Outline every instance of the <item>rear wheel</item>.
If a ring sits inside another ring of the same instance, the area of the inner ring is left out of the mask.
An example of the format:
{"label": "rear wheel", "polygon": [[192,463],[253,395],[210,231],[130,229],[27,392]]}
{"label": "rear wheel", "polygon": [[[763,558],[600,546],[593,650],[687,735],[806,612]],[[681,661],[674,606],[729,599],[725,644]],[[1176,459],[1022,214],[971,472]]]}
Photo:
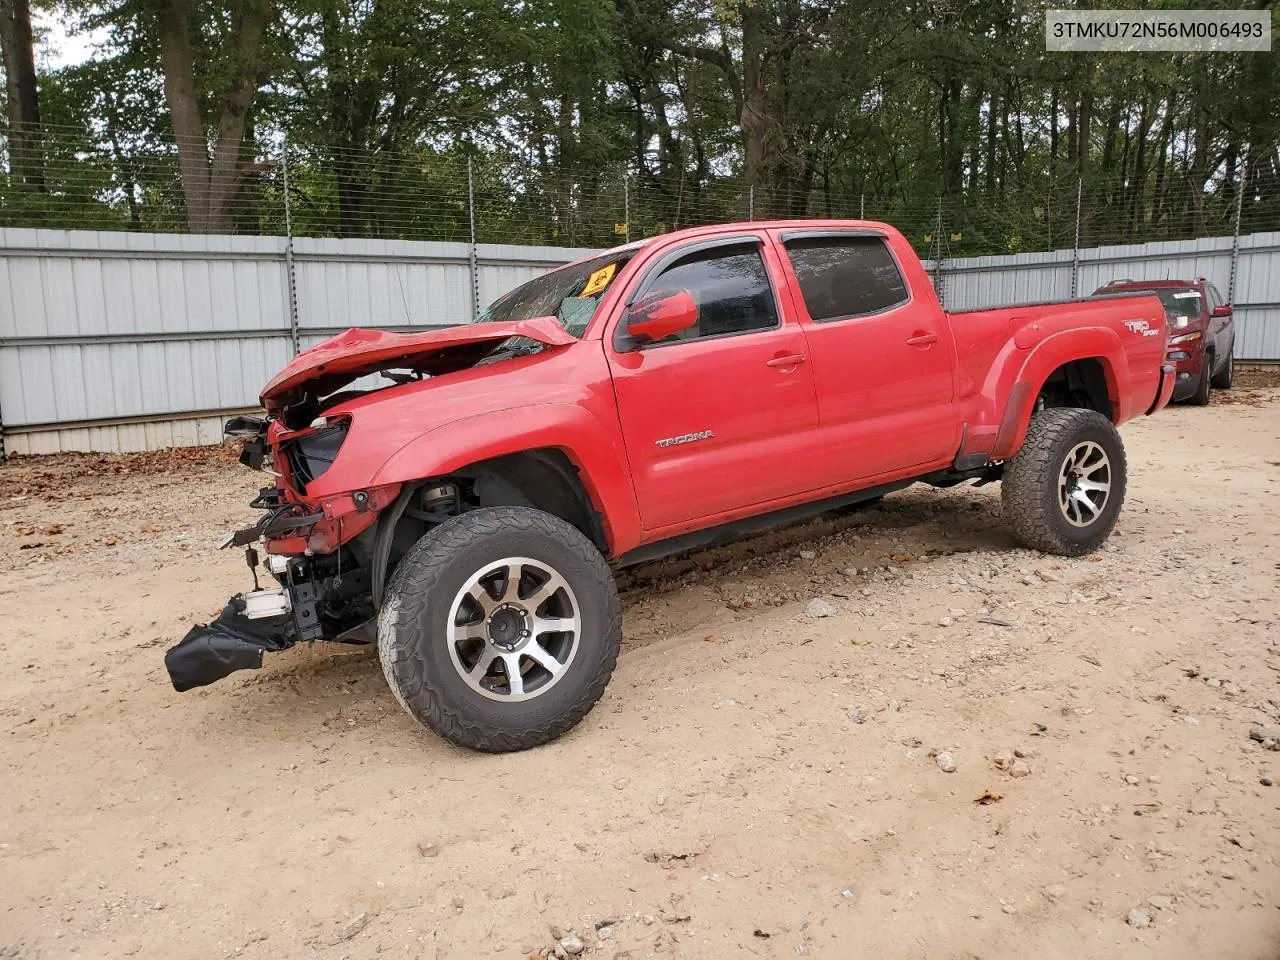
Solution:
{"label": "rear wheel", "polygon": [[1026,546],[1053,554],[1076,556],[1096,550],[1113,530],[1126,490],[1126,459],[1120,435],[1107,416],[1082,408],[1049,408],[1033,415],[1023,445],[1015,456],[1005,465],[1002,486],[1002,506],[1014,533]]}
{"label": "rear wheel", "polygon": [[490,753],[521,750],[553,740],[577,724],[600,698],[614,667],[621,639],[620,608],[614,581],[600,552],[580,531],[557,517],[527,507],[498,507],[473,510],[436,527],[418,541],[398,565],[379,616],[379,654],[390,688],[407,712],[454,743]]}
{"label": "rear wheel", "polygon": [[1219,389],[1228,389],[1232,388],[1234,367],[1234,351],[1233,347],[1229,352],[1227,357],[1220,371],[1212,377],[1212,387]]}
{"label": "rear wheel", "polygon": [[1193,405],[1204,406],[1209,404],[1210,400],[1213,359],[1213,354],[1206,352],[1203,357],[1201,374],[1195,391],[1190,397],[1188,402]]}

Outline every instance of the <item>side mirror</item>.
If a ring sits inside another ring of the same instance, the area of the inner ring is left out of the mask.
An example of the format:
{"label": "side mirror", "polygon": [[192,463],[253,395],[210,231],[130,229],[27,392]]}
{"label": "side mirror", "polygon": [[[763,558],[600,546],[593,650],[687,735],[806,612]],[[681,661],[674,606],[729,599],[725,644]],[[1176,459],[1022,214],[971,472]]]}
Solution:
{"label": "side mirror", "polygon": [[1213,308],[1210,315],[1215,318],[1226,318],[1232,316],[1232,308],[1230,305],[1222,304]]}
{"label": "side mirror", "polygon": [[624,318],[625,332],[636,346],[649,342],[658,341],[693,327],[698,322],[698,306],[691,294],[685,290],[650,294],[635,302],[627,311]]}

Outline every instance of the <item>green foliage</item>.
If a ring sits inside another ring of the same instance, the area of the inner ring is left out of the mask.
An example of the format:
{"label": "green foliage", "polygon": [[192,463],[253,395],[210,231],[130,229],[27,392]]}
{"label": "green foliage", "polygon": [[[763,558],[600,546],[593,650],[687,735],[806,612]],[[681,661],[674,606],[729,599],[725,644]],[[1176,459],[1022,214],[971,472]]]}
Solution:
{"label": "green foliage", "polygon": [[[1074,241],[1078,190],[1081,236],[1086,245],[1230,232],[1242,179],[1246,183],[1242,219],[1247,229],[1280,229],[1280,76],[1273,54],[1045,54],[1042,2],[911,0],[895,5],[775,0],[278,0],[264,44],[264,76],[249,111],[232,222],[240,232],[272,232],[284,229],[284,156],[287,143],[291,215],[299,234],[465,240],[471,233],[466,164],[471,160],[479,240],[604,246],[619,241],[624,222],[633,238],[698,223],[767,216],[865,216],[893,221],[927,254],[938,235],[948,255],[1059,248]],[[107,30],[108,40],[95,59],[41,76],[47,187],[39,193],[0,179],[0,223],[184,230],[184,196],[169,122],[159,50],[156,0],[64,0],[68,23]],[[218,111],[239,73],[227,38],[242,0],[189,1],[199,92],[213,149]]]}

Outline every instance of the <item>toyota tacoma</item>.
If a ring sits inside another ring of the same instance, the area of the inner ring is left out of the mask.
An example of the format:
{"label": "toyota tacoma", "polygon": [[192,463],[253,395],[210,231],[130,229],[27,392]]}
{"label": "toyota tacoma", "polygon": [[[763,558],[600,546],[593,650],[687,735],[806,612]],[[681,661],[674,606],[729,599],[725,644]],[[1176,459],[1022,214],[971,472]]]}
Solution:
{"label": "toyota tacoma", "polygon": [[193,627],[165,659],[178,691],[212,682],[235,670],[261,666],[264,652],[315,640],[375,643],[390,689],[407,712],[454,743],[485,751],[515,751],[551,741],[577,724],[599,699],[614,668],[622,632],[613,570],[922,483],[938,486],[1001,481],[1004,512],[1015,536],[1030,548],[1071,557],[1095,550],[1114,527],[1125,493],[1127,460],[1116,425],[1166,406],[1176,381],[1166,354],[1166,310],[1154,295],[1114,296],[947,314],[908,241],[887,224],[861,221],[792,221],[721,225],[674,232],[601,253],[533,279],[500,298],[475,323],[408,335],[353,328],[304,351],[267,383],[260,398],[267,415],[229,420],[227,432],[245,437],[242,461],[271,477],[252,503],[261,518],[224,542],[245,549],[256,589],[233,596],[217,620]]}

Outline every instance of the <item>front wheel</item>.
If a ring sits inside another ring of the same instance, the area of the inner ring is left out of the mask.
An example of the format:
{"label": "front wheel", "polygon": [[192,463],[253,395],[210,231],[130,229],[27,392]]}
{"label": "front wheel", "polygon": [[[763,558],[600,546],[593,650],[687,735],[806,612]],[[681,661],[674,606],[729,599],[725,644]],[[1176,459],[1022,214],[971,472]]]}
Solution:
{"label": "front wheel", "polygon": [[1220,371],[1212,377],[1211,383],[1213,388],[1218,389],[1231,389],[1233,382],[1234,364],[1233,347],[1229,352],[1227,357]]}
{"label": "front wheel", "polygon": [[1033,414],[1022,447],[1005,466],[1002,485],[1002,507],[1015,534],[1027,547],[1058,555],[1079,556],[1097,549],[1113,529],[1126,491],[1126,457],[1119,433],[1108,418],[1092,410],[1077,408],[1049,408]]}
{"label": "front wheel", "polygon": [[1212,377],[1212,368],[1214,360],[1212,353],[1205,352],[1202,362],[1202,368],[1195,392],[1191,396],[1188,401],[1191,405],[1204,406],[1208,405],[1210,401]]}
{"label": "front wheel", "polygon": [[612,577],[601,553],[579,530],[555,516],[525,507],[494,507],[470,511],[429,531],[398,564],[379,615],[378,642],[380,659],[391,690],[408,713],[455,744],[491,753],[521,750],[551,741],[576,725],[599,699],[614,669],[621,639],[620,605]]}

